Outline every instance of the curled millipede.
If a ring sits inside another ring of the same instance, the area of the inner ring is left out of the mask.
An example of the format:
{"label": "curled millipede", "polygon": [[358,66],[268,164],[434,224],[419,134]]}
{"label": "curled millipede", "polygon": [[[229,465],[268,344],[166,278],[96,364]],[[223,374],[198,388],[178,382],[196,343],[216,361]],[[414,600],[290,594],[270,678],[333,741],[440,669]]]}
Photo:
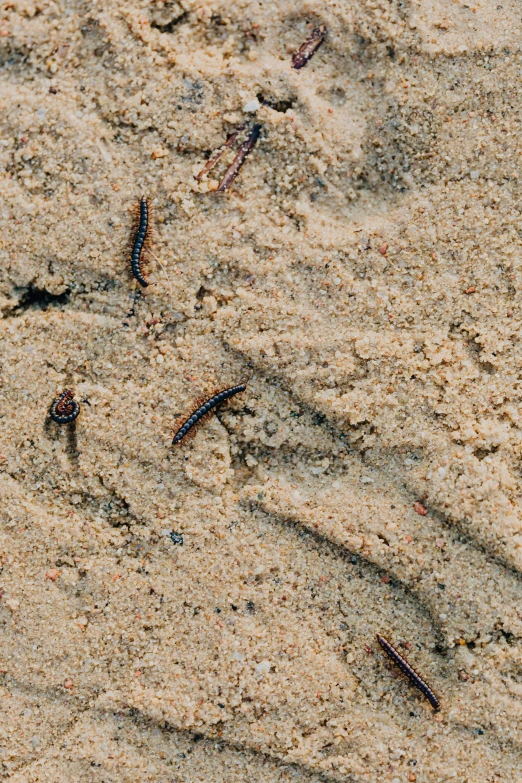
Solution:
{"label": "curled millipede", "polygon": [[408,678],[412,684],[420,690],[430,703],[435,710],[440,710],[440,702],[435,694],[423,679],[399,652],[381,635],[377,634],[377,640],[382,648],[391,659]]}
{"label": "curled millipede", "polygon": [[219,184],[216,192],[223,192],[227,190],[238,175],[241,168],[246,158],[254,147],[260,135],[261,125],[256,124],[245,141],[242,144],[236,156],[231,164],[228,168]]}
{"label": "curled millipede", "polygon": [[78,416],[80,412],[80,406],[73,398],[73,390],[66,390],[54,400],[50,408],[50,416],[53,421],[61,425],[73,422]]}
{"label": "curled millipede", "polygon": [[313,30],[308,39],[302,44],[297,52],[293,55],[291,63],[292,68],[299,70],[305,66],[313,56],[325,40],[327,32],[327,27],[323,24]]}
{"label": "curled millipede", "polygon": [[217,405],[227,400],[238,393],[246,390],[246,383],[230,387],[216,393],[204,402],[198,401],[190,416],[180,425],[175,434],[172,443],[177,444],[190,433],[194,435],[196,426],[206,419]]}
{"label": "curled millipede", "polygon": [[132,246],[131,257],[131,266],[133,275],[138,282],[143,288],[149,285],[143,274],[143,252],[151,233],[149,204],[147,197],[142,197],[139,206],[139,214]]}

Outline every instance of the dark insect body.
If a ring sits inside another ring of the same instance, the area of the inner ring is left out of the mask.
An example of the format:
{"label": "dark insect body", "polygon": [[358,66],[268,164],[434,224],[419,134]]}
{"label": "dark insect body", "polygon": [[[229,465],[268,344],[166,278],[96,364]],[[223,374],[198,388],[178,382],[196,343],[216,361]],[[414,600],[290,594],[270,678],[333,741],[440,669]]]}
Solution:
{"label": "dark insect body", "polygon": [[389,657],[408,678],[412,684],[420,690],[430,703],[435,710],[440,710],[440,703],[436,695],[422,678],[400,653],[381,635],[377,634],[377,639],[380,645]]}
{"label": "dark insect body", "polygon": [[149,205],[146,197],[142,197],[139,206],[139,216],[135,233],[131,254],[131,266],[133,275],[138,282],[143,288],[149,285],[143,274],[143,260],[142,256],[144,248],[150,236],[151,231],[150,222]]}
{"label": "dark insect body", "polygon": [[227,149],[231,147],[237,137],[244,128],[244,126],[241,126],[233,132],[227,139],[222,148],[209,159],[202,170],[196,177],[196,179],[201,180],[203,176],[211,170],[221,158]]}
{"label": "dark insect body", "polygon": [[292,68],[298,70],[304,67],[310,60],[325,40],[327,32],[326,25],[321,25],[314,29],[308,39],[302,44],[297,52],[293,55],[291,63]]}
{"label": "dark insect body", "polygon": [[222,192],[227,190],[236,178],[246,158],[254,147],[260,135],[261,125],[255,124],[248,137],[241,146],[236,156],[224,175],[217,189],[217,192]]}
{"label": "dark insect body", "polygon": [[70,390],[66,390],[53,401],[50,410],[50,416],[53,421],[62,425],[71,423],[78,417],[80,410],[80,406],[73,398],[73,392]]}
{"label": "dark insect body", "polygon": [[191,415],[178,429],[173,439],[172,443],[177,444],[190,433],[195,433],[194,428],[209,416],[216,406],[240,392],[246,390],[246,384],[240,384],[235,386],[225,389],[215,394],[202,404],[198,403],[196,408]]}

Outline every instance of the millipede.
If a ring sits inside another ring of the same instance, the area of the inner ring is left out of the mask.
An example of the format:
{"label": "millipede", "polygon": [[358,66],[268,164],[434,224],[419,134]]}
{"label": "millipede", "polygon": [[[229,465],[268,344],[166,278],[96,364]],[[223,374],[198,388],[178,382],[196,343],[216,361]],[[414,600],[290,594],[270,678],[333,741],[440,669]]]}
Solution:
{"label": "millipede", "polygon": [[145,278],[143,272],[143,252],[150,238],[151,229],[150,222],[150,211],[148,199],[142,196],[138,210],[138,218],[131,253],[131,266],[133,275],[138,282],[143,287],[147,287],[149,284]]}
{"label": "millipede", "polygon": [[440,710],[440,702],[436,695],[424,680],[400,653],[395,649],[391,643],[382,636],[378,634],[376,636],[378,642],[385,652],[397,666],[408,678],[413,685],[419,689],[430,703],[435,710]]}
{"label": "millipede", "polygon": [[69,424],[77,418],[80,412],[80,406],[73,398],[74,394],[72,390],[64,390],[53,402],[50,408],[49,415],[53,421],[61,425]]}
{"label": "millipede", "polygon": [[196,427],[208,418],[217,405],[227,400],[246,389],[246,383],[244,383],[224,389],[214,394],[204,402],[197,400],[191,414],[178,428],[173,438],[173,445],[178,443],[189,434],[192,435],[196,433]]}

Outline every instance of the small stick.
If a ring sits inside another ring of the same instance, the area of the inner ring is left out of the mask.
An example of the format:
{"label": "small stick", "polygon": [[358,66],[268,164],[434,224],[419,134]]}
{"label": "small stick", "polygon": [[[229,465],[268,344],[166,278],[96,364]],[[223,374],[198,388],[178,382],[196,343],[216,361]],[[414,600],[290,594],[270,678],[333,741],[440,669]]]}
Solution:
{"label": "small stick", "polygon": [[73,398],[73,390],[64,390],[53,402],[50,408],[50,416],[53,421],[61,425],[71,423],[78,417],[80,410],[80,406]]}
{"label": "small stick", "polygon": [[327,27],[323,24],[313,30],[308,39],[302,44],[297,52],[292,56],[291,67],[298,70],[304,67],[314,55],[324,41],[327,33]]}
{"label": "small stick", "polygon": [[261,125],[255,124],[250,134],[246,140],[241,146],[237,154],[232,163],[227,170],[217,189],[217,192],[223,192],[228,189],[237,176],[246,158],[257,142],[261,129]]}
{"label": "small stick", "polygon": [[236,394],[246,389],[246,383],[230,387],[215,394],[202,404],[198,402],[190,417],[185,420],[177,430],[172,441],[173,445],[179,443],[198,423],[202,422],[207,415],[211,413],[214,408],[219,404],[227,400]]}
{"label": "small stick", "polygon": [[222,148],[209,159],[202,170],[196,177],[197,180],[201,180],[203,176],[211,170],[221,158],[225,152],[227,148],[230,148],[239,134],[245,127],[241,126],[233,132],[227,139]]}
{"label": "small stick", "polygon": [[377,640],[382,648],[398,667],[408,678],[412,684],[420,690],[430,703],[435,710],[440,710],[440,703],[436,695],[422,678],[400,653],[381,635],[377,634]]}

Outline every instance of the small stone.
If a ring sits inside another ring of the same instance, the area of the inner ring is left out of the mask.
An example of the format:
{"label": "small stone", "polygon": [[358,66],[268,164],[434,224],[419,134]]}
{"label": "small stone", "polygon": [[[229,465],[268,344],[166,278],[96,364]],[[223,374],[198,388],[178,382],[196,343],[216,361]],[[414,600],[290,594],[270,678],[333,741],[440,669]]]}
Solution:
{"label": "small stone", "polygon": [[72,689],[73,685],[73,683],[72,679],[68,678],[66,678],[64,682],[64,688],[69,690]]}
{"label": "small stone", "polygon": [[419,502],[418,501],[414,503],[413,508],[415,512],[424,517],[427,513],[427,508]]}
{"label": "small stone", "polygon": [[471,286],[467,288],[464,293],[468,294],[472,294],[476,292],[476,288],[475,286]]}
{"label": "small stone", "polygon": [[383,243],[379,248],[379,253],[384,256],[385,255],[386,255],[388,249],[388,245],[387,243]]}
{"label": "small stone", "polygon": [[51,569],[46,572],[45,577],[45,578],[50,580],[54,582],[59,577],[60,573],[57,569]]}
{"label": "small stone", "polygon": [[174,545],[183,545],[184,542],[183,535],[179,533],[174,532],[170,532],[170,537]]}
{"label": "small stone", "polygon": [[415,773],[411,772],[410,772],[408,776],[408,780],[412,783],[415,781],[416,781],[416,777]]}
{"label": "small stone", "polygon": [[243,111],[249,113],[253,113],[258,111],[260,107],[260,104],[258,99],[257,98],[250,101],[243,107]]}

